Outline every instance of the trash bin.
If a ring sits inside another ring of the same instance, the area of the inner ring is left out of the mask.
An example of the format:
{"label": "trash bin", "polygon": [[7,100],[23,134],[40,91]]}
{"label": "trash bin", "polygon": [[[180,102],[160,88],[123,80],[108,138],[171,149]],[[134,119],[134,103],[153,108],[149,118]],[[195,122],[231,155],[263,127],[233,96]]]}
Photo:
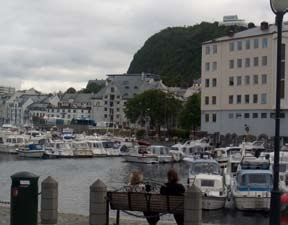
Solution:
{"label": "trash bin", "polygon": [[10,205],[11,203],[10,212],[10,225],[37,225],[38,209],[38,181],[39,177],[32,173],[28,172],[20,172],[11,176],[12,181],[11,190],[11,198]]}

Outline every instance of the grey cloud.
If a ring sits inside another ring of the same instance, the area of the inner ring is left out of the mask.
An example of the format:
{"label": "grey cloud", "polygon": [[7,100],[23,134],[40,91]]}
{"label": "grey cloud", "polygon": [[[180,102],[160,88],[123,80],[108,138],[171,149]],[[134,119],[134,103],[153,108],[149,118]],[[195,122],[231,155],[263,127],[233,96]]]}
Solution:
{"label": "grey cloud", "polygon": [[[134,54],[144,43],[146,39],[155,33],[169,26],[176,26],[191,25],[205,21],[221,20],[223,15],[236,14],[241,18],[258,23],[263,20],[272,21],[274,16],[269,8],[269,2],[261,0],[245,0],[236,2],[232,0],[207,0],[203,1],[187,0],[102,0],[27,0],[23,1],[15,0],[1,1],[0,42],[0,79],[5,83],[11,83],[19,87],[26,88],[30,85],[39,85],[38,89],[49,90],[53,87],[63,89],[70,85],[80,88],[80,85],[84,86],[88,79],[103,78],[104,74],[115,73],[122,73],[126,71]],[[47,82],[53,83],[47,88]]]}

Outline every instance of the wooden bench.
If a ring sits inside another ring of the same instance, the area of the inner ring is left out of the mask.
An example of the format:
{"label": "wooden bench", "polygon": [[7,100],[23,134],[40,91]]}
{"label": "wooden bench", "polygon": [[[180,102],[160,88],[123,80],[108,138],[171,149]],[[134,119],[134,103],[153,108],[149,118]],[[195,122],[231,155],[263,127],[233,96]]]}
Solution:
{"label": "wooden bench", "polygon": [[162,195],[155,193],[130,192],[129,192],[107,192],[108,201],[112,210],[117,210],[116,224],[119,225],[120,215],[120,210],[133,211],[149,212],[154,213],[184,214],[184,196],[176,196]]}

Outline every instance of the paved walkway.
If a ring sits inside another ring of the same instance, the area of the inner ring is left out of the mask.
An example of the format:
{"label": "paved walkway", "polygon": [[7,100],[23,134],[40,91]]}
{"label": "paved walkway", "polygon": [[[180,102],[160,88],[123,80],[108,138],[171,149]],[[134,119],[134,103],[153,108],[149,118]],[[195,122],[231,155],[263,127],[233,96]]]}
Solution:
{"label": "paved walkway", "polygon": [[[58,222],[57,225],[89,225],[89,220],[87,216],[78,215],[70,214],[59,214],[58,218]],[[10,223],[10,210],[9,208],[0,206],[0,225],[9,225]],[[149,224],[145,221],[147,220],[140,219],[135,220],[121,219],[120,222],[121,225],[145,225]],[[156,225],[165,225],[169,224],[173,225],[177,224],[173,221],[161,221]],[[111,225],[115,224],[115,219],[111,218],[110,223]]]}

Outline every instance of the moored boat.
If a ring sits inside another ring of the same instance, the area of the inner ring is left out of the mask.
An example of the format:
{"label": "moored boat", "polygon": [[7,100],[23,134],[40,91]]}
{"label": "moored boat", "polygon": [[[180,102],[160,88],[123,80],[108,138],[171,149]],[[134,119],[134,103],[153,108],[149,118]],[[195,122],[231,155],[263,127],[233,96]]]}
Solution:
{"label": "moored boat", "polygon": [[251,157],[246,157],[244,156],[238,168],[236,176],[233,180],[231,187],[232,194],[236,208],[240,210],[261,210],[268,211],[270,208],[270,201],[272,186],[272,172],[270,168],[270,164],[269,160],[261,158]]}
{"label": "moored boat", "polygon": [[197,159],[191,160],[191,164],[189,172],[189,177],[188,179],[189,185],[195,184],[202,192],[202,209],[209,210],[214,210],[224,208],[225,206],[227,195],[227,191],[225,187],[223,177],[220,173],[220,168],[218,162],[212,159],[199,158],[201,159]]}

